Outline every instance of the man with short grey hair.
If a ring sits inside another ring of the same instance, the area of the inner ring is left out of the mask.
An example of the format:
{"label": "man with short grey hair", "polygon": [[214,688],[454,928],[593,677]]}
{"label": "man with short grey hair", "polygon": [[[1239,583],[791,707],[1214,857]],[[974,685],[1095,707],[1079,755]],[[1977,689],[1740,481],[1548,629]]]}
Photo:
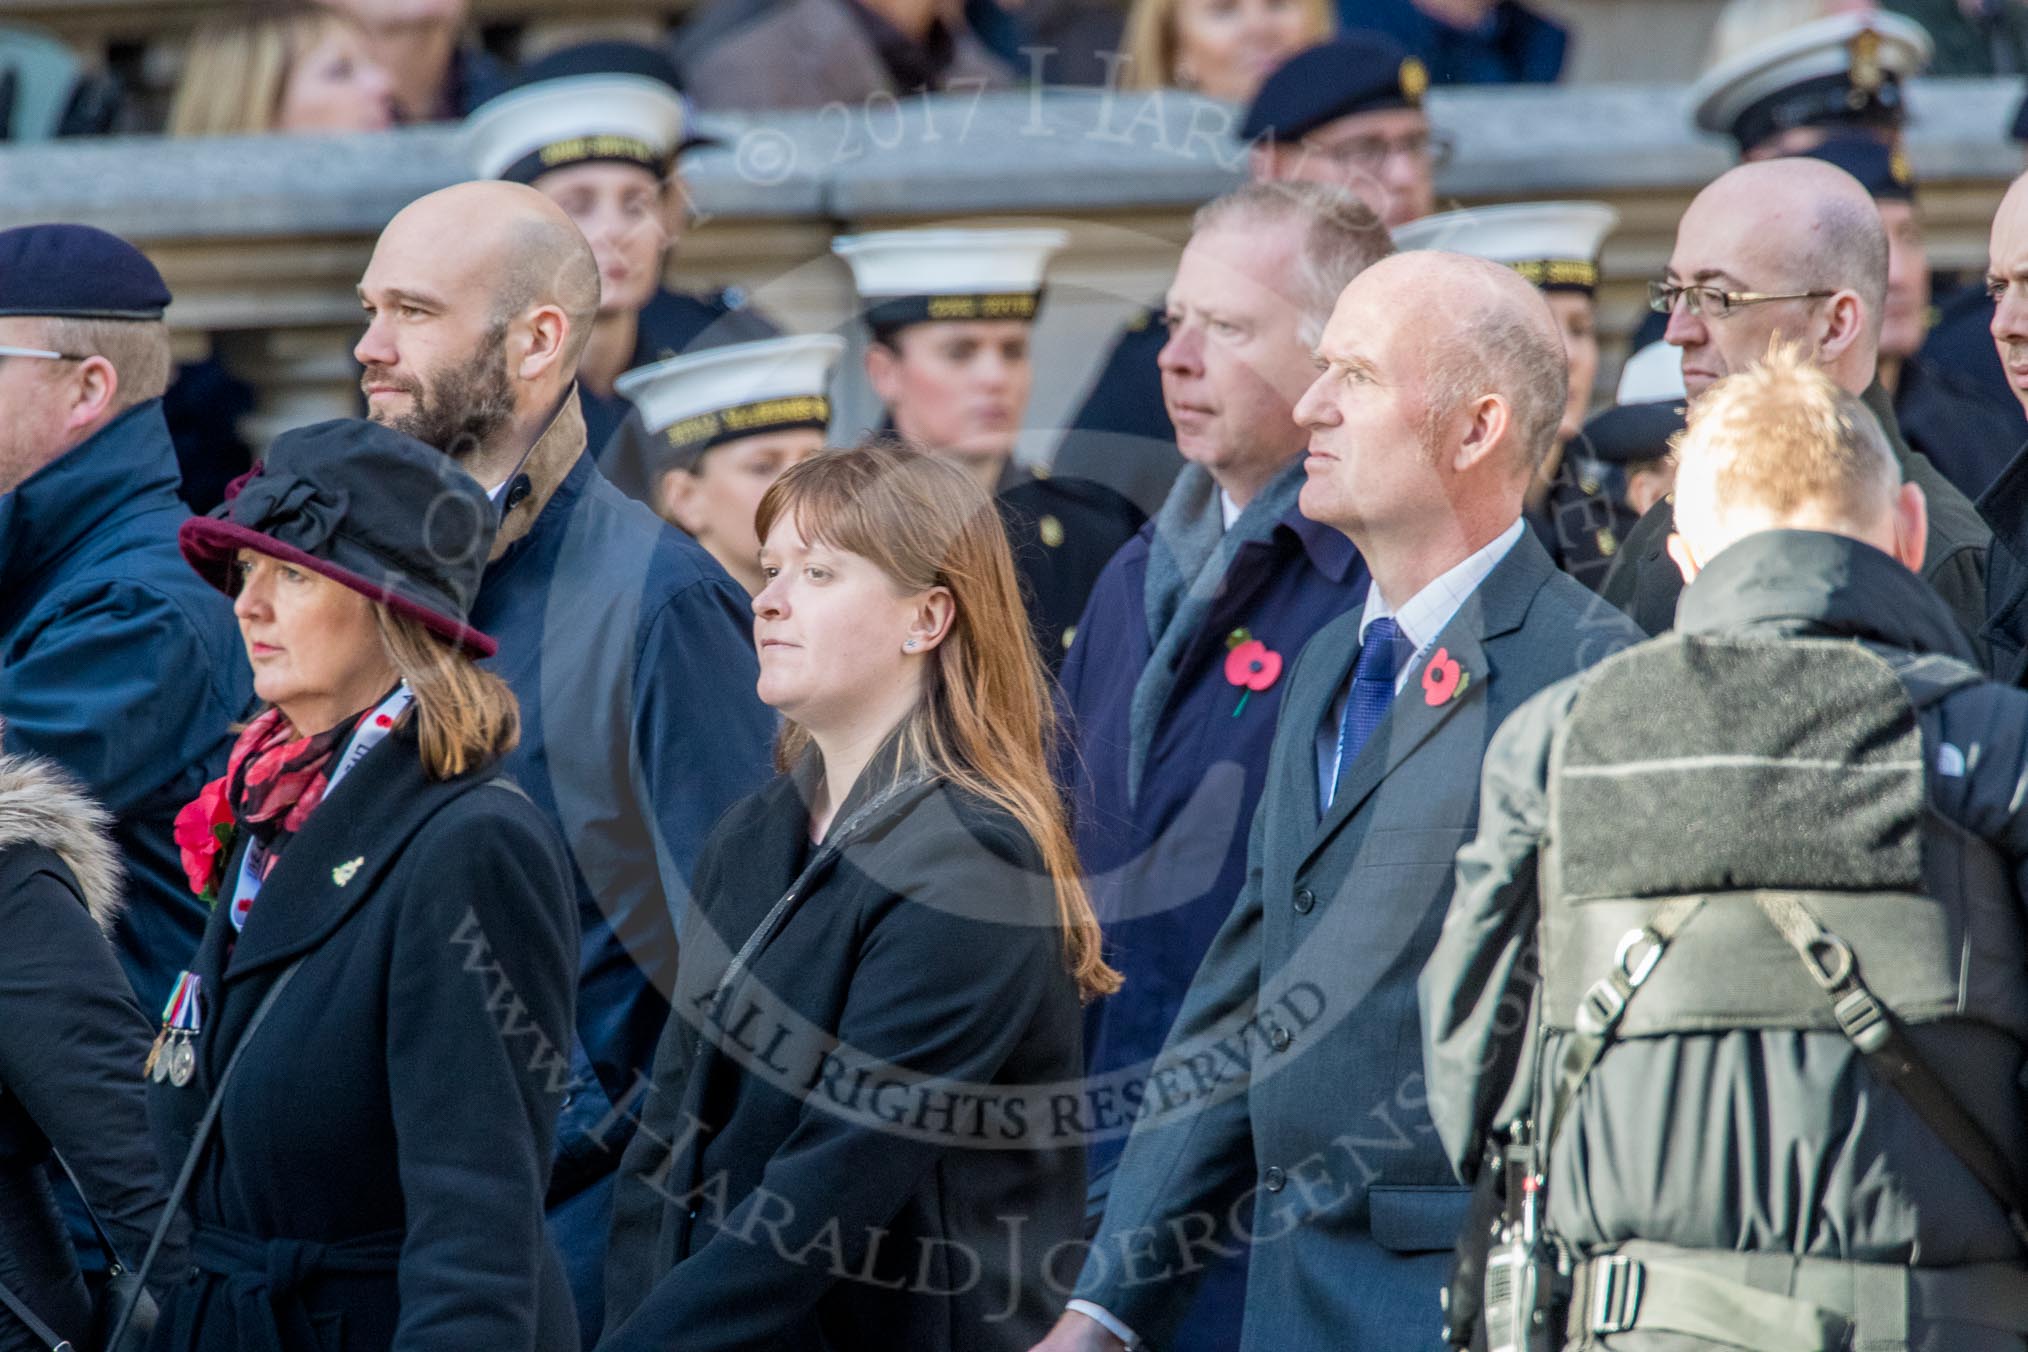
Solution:
{"label": "man with short grey hair", "polygon": [[[1373,213],[1348,194],[1313,183],[1244,187],[1201,208],[1167,299],[1170,337],[1160,356],[1163,387],[1186,463],[1160,511],[1106,566],[1085,609],[1061,677],[1071,736],[1062,761],[1080,855],[1123,991],[1094,1005],[1087,1019],[1087,1073],[1095,1078],[1076,1129],[1089,1132],[1093,1210],[1101,1209],[1126,1134],[1104,1091],[1143,1081],[1211,940],[1245,877],[1247,827],[1260,794],[1284,686],[1275,674],[1327,622],[1358,603],[1368,579],[1349,540],[1298,511],[1305,434],[1292,413],[1312,370],[1310,353],[1344,285],[1392,247]],[[1236,1257],[1215,1263],[1171,1352],[1230,1348],[1238,1338],[1245,1264]]]}
{"label": "man with short grey hair", "polygon": [[1172,1344],[1210,1255],[1252,1245],[1241,1348],[1435,1349],[1442,1345],[1436,1293],[1448,1271],[1467,1205],[1426,1115],[1415,983],[1451,893],[1452,859],[1476,817],[1478,764],[1494,728],[1534,692],[1639,637],[1632,624],[1556,567],[1520,519],[1526,489],[1557,431],[1568,383],[1560,335],[1540,294],[1509,268],[1434,250],[1382,259],[1346,287],[1314,352],[1315,378],[1294,409],[1308,440],[1298,504],[1356,545],[1369,573],[1363,603],[1323,627],[1282,674],[1282,658],[1232,673],[1283,692],[1243,877],[1140,1096],[1100,1230],[1047,1352]]}

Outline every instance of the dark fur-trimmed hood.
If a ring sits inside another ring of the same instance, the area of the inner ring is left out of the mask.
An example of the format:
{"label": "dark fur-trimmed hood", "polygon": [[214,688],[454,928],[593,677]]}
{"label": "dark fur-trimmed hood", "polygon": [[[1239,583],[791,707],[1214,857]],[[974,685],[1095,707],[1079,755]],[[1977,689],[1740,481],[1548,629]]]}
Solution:
{"label": "dark fur-trimmed hood", "polygon": [[0,851],[22,843],[41,844],[56,853],[71,870],[82,890],[89,911],[102,930],[109,933],[123,906],[123,869],[110,836],[112,815],[51,761],[33,756],[0,755]]}

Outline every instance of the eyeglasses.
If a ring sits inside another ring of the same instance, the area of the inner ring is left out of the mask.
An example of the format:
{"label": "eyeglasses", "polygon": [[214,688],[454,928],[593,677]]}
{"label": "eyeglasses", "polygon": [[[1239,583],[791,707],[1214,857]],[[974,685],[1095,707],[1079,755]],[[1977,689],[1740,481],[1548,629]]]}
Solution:
{"label": "eyeglasses", "polygon": [[90,354],[65,353],[51,350],[30,348],[0,344],[0,358],[15,357],[33,359],[79,361],[87,359]]}
{"label": "eyeglasses", "polygon": [[1427,161],[1431,171],[1439,170],[1450,162],[1455,144],[1447,137],[1427,131],[1413,133],[1394,139],[1379,137],[1359,137],[1329,144],[1311,141],[1303,142],[1305,149],[1331,160],[1368,173],[1376,173],[1393,157]]}
{"label": "eyeglasses", "polygon": [[1740,308],[1776,301],[1818,299],[1836,295],[1836,291],[1818,290],[1790,293],[1731,292],[1705,285],[1680,285],[1664,282],[1649,282],[1649,309],[1664,315],[1672,314],[1681,300],[1691,316],[1725,319]]}

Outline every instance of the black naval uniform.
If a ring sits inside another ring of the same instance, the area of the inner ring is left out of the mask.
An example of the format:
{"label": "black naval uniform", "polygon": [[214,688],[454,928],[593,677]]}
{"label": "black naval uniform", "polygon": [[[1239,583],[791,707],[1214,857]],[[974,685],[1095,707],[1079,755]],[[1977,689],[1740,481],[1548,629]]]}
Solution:
{"label": "black naval uniform", "polygon": [[1131,500],[1146,517],[1159,509],[1184,462],[1175,447],[1175,433],[1163,399],[1158,358],[1170,335],[1166,315],[1152,308],[1132,320],[1116,342],[1083,405],[1072,420],[1053,460],[1057,472],[1099,484]]}
{"label": "black naval uniform", "polygon": [[1612,564],[1641,517],[1627,502],[1628,466],[1664,458],[1670,453],[1669,438],[1684,427],[1684,411],[1679,402],[1658,401],[1613,406],[1592,416],[1566,447],[1545,500],[1525,516],[1558,566],[1594,591],[1600,591]]}
{"label": "black naval uniform", "polygon": [[1102,484],[1082,479],[1061,477],[1011,464],[1002,479],[997,500],[1009,537],[1025,601],[1040,653],[1052,673],[1060,669],[1090,594],[1106,564],[1139,530],[1147,517],[1133,502]]}
{"label": "black naval uniform", "polygon": [[[744,295],[736,287],[700,295],[661,289],[639,313],[636,347],[626,369],[633,369],[703,348],[779,336],[780,329],[760,311],[746,308]],[[578,387],[587,433],[587,445],[593,449],[603,474],[626,494],[652,506],[652,438],[645,433],[631,403],[618,394],[598,395],[580,381]]]}

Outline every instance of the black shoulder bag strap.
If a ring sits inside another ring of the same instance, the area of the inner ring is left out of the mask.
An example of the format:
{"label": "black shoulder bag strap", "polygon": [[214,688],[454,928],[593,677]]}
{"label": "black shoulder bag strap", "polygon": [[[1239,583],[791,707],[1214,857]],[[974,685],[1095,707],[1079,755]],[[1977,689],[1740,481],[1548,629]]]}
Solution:
{"label": "black shoulder bag strap", "polygon": [[1573,1019],[1573,1030],[1565,1042],[1546,1131],[1542,1136],[1541,1166],[1546,1172],[1549,1157],[1581,1086],[1611,1043],[1631,999],[1652,973],[1668,946],[1705,903],[1704,895],[1675,896],[1657,906],[1644,927],[1629,932],[1620,943],[1614,968],[1589,988]]}
{"label": "black shoulder bag strap", "polygon": [[140,1307],[147,1302],[146,1280],[180,1208],[215,1127],[228,1084],[263,1021],[304,960],[298,956],[274,981],[253,1013],[217,1081],[211,1097],[195,1129],[188,1152],[170,1190],[158,1224],[139,1267],[135,1272],[132,1292],[111,1327],[103,1352],[129,1352],[122,1342]]}
{"label": "black shoulder bag strap", "polygon": [[1794,950],[1813,979],[1830,998],[1837,1024],[1874,1073],[1900,1096],[2002,1207],[2017,1239],[2028,1248],[2028,1196],[2008,1158],[1919,1054],[1891,1009],[1878,1000],[1862,980],[1852,950],[1842,939],[1823,929],[1795,895],[1762,891],[1753,898],[1766,917]]}

